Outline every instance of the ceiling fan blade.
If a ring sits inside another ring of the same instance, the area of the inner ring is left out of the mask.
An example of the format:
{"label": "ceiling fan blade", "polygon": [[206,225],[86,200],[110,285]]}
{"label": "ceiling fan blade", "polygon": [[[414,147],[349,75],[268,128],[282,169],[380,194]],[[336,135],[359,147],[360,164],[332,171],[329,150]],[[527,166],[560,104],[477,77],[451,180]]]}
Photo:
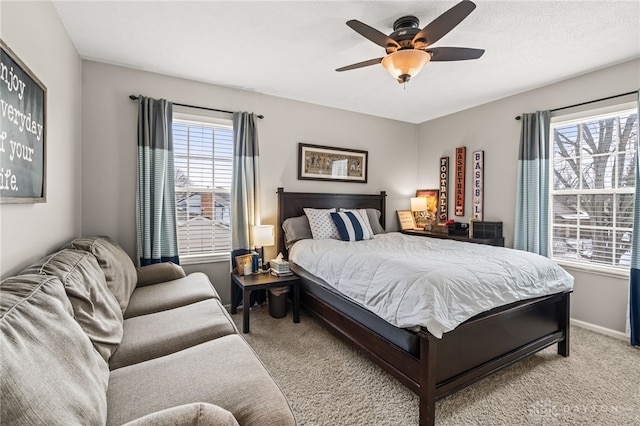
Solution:
{"label": "ceiling fan blade", "polygon": [[477,7],[472,1],[464,0],[463,1],[454,6],[435,19],[414,36],[412,44],[420,40],[425,40],[425,47],[430,45],[436,42],[454,28],[472,12]]}
{"label": "ceiling fan blade", "polygon": [[357,20],[349,20],[346,24],[361,35],[366,38],[382,47],[386,48],[389,46],[394,46],[398,48],[400,47],[398,43],[383,33]]}
{"label": "ceiling fan blade", "polygon": [[485,51],[482,49],[452,47],[451,47],[439,47],[435,48],[430,48],[425,50],[431,53],[432,56],[431,61],[453,61],[477,59],[483,55]]}
{"label": "ceiling fan blade", "polygon": [[380,58],[372,59],[365,61],[346,66],[336,69],[336,71],[340,72],[355,69],[372,65],[378,64],[382,61],[383,57]]}

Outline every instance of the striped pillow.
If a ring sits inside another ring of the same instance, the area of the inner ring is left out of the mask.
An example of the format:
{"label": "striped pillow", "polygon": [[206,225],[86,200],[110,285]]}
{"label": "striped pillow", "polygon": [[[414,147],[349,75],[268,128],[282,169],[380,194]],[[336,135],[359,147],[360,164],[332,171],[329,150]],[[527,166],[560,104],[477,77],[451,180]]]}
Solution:
{"label": "striped pillow", "polygon": [[368,217],[367,210],[365,209],[346,209],[342,208],[338,210],[341,212],[352,212],[360,215],[367,229],[373,237],[374,233]]}
{"label": "striped pillow", "polygon": [[344,241],[359,241],[373,238],[373,235],[359,214],[352,212],[339,212],[330,214],[337,228],[341,238]]}

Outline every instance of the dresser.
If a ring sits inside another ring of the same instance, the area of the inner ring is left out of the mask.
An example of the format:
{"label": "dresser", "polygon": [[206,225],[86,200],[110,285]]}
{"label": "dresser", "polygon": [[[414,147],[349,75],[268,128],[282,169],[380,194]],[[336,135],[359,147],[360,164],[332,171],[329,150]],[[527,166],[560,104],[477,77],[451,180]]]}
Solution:
{"label": "dresser", "polygon": [[447,239],[459,241],[496,246],[504,247],[504,237],[488,238],[470,238],[466,235],[452,235],[444,233],[420,230],[402,230],[401,233],[409,235],[413,235],[420,236],[443,239]]}

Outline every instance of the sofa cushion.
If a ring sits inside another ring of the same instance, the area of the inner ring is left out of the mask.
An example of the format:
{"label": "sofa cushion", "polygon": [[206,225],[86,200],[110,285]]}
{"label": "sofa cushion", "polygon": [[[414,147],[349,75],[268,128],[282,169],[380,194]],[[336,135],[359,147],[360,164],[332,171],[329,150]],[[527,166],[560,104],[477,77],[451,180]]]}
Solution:
{"label": "sofa cushion", "polygon": [[151,264],[136,268],[137,278],[137,287],[145,286],[173,280],[185,277],[185,273],[182,267],[171,262],[163,262],[161,263]]}
{"label": "sofa cushion", "polygon": [[232,320],[226,310],[217,299],[212,298],[181,307],[126,319],[124,323],[124,335],[120,345],[109,361],[111,370],[173,353],[219,337],[238,332]]}
{"label": "sofa cushion", "polygon": [[105,277],[94,256],[88,252],[69,249],[65,249],[48,256],[27,268],[21,273],[35,273],[56,276],[64,284],[64,288],[73,308],[73,313],[76,320],[93,343],[94,347],[107,362],[121,341],[123,332],[123,316],[117,301],[106,286]]}
{"label": "sofa cushion", "polygon": [[131,318],[133,317],[175,308],[211,298],[215,298],[219,299],[219,297],[205,274],[198,272],[190,274],[186,277],[170,281],[142,287],[136,289],[131,296],[128,307],[124,314],[124,318]]}
{"label": "sofa cushion", "polygon": [[294,416],[283,394],[252,350],[240,335],[232,334],[165,356],[111,371],[107,394],[108,408],[107,425],[119,425],[157,411],[198,401],[217,405],[231,412],[240,425],[295,425]]}
{"label": "sofa cushion", "polygon": [[193,426],[204,425],[227,426],[239,426],[236,420],[231,413],[215,405],[206,403],[193,403],[159,411],[127,423],[123,426]]}
{"label": "sofa cushion", "polygon": [[131,295],[137,283],[137,275],[135,267],[131,259],[121,247],[114,241],[108,237],[104,236],[96,236],[75,239],[69,244],[69,248],[86,251],[95,256],[104,274],[109,289],[115,297],[119,304],[123,314],[126,309]]}
{"label": "sofa cushion", "polygon": [[73,317],[73,310],[62,283],[56,276],[34,275],[22,275],[15,277],[10,277],[0,283],[0,346],[2,354],[0,358],[0,393],[2,400],[0,407],[0,424],[9,425],[63,424],[104,424],[107,415],[106,396],[109,372],[106,363],[93,347],[91,342]]}

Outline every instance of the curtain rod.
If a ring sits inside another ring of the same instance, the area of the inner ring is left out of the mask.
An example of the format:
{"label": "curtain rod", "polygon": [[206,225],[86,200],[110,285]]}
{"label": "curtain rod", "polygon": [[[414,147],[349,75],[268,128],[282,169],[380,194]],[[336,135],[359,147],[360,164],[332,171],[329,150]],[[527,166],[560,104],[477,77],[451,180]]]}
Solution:
{"label": "curtain rod", "polygon": [[[235,112],[231,111],[230,111],[212,108],[185,104],[172,102],[173,105],[199,109],[218,112],[233,114]],[[132,100],[137,100],[140,98],[139,97],[135,95],[131,95],[128,97]],[[262,115],[257,115],[258,119],[262,119],[265,117]]]}
{"label": "curtain rod", "polygon": [[[554,112],[575,107],[586,105],[597,102],[604,101],[624,96],[630,95],[636,93],[638,93],[638,91],[633,91],[625,93],[611,96],[590,101],[588,101],[568,106],[552,109],[551,108],[550,112]],[[516,120],[521,120],[522,117],[520,115],[515,117]]]}

